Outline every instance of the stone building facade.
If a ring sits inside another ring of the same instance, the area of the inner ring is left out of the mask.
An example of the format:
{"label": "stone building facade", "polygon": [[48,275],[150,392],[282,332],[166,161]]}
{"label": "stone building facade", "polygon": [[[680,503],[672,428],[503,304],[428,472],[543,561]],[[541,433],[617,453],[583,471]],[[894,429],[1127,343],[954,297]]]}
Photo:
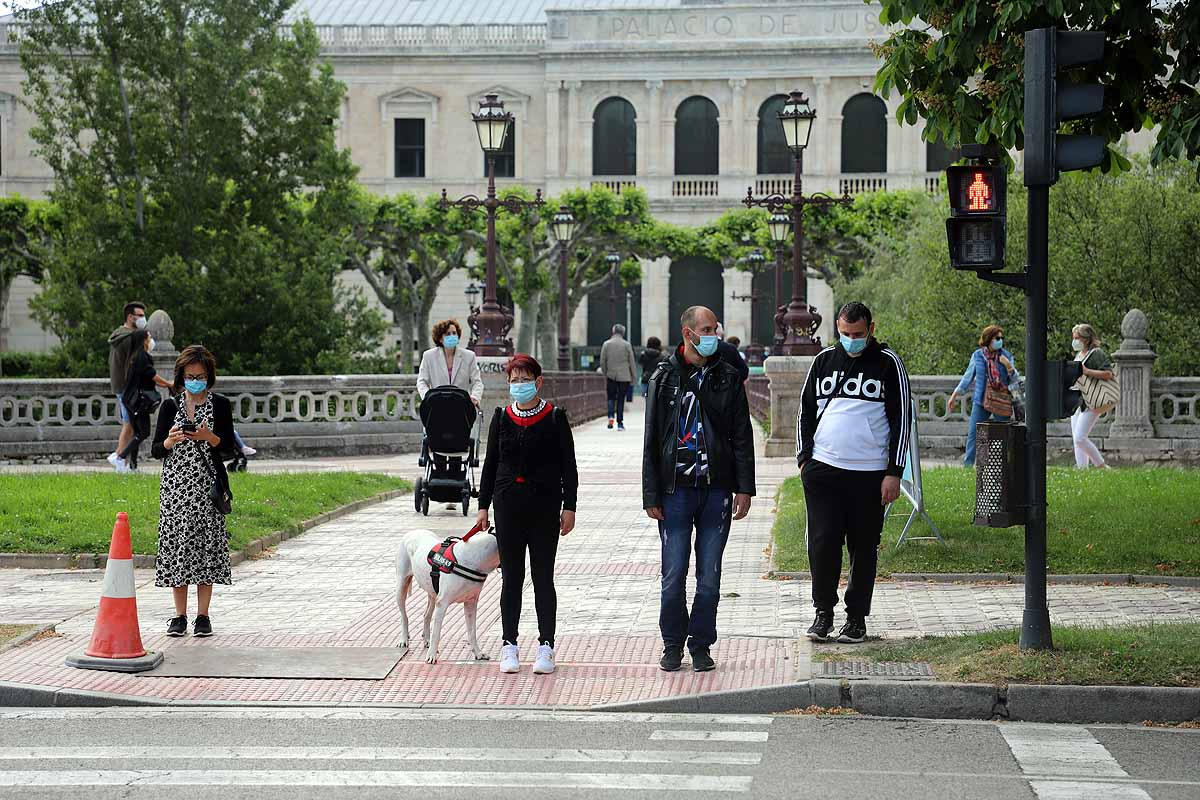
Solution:
{"label": "stone building facade", "polygon": [[[634,185],[648,193],[654,215],[671,222],[697,225],[739,206],[749,186],[758,194],[790,189],[790,164],[775,115],[787,91],[804,90],[818,114],[804,162],[805,190],[854,193],[883,188],[933,189],[950,153],[922,141],[920,128],[898,126],[894,113],[899,98],[881,99],[871,93],[878,62],[866,46],[887,34],[875,9],[855,0],[786,0],[727,4],[714,0],[500,0],[489,3],[443,0],[301,0],[292,14],[309,16],[317,26],[325,55],[349,90],[340,111],[339,142],[352,151],[363,184],[378,193],[447,191],[452,197],[481,191],[485,167],[470,115],[484,94],[497,93],[516,118],[511,153],[501,160],[499,184],[520,184],[553,195],[565,189],[601,182],[617,190]],[[712,306],[744,344],[769,334],[771,274],[757,277],[698,259],[643,263],[643,282],[614,304],[636,339],[678,337],[678,311],[694,302]],[[41,196],[51,184],[49,169],[32,154],[30,112],[17,102],[23,76],[7,29],[0,36],[0,192]],[[0,348],[15,350],[47,350],[55,340],[28,317],[28,301],[36,287],[19,282],[3,315]],[[611,323],[609,293],[602,289],[578,310],[572,326],[572,343],[599,344]],[[468,277],[457,273],[443,284],[432,316],[466,318]],[[809,277],[809,297],[826,317],[823,334],[830,335],[831,295],[824,283]],[[762,301],[733,300],[734,295],[760,295]]]}

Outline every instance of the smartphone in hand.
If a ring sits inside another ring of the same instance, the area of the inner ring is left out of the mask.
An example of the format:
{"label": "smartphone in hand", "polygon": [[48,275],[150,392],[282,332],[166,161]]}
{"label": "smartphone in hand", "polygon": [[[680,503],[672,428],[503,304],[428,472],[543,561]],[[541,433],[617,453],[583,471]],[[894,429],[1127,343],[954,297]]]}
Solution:
{"label": "smartphone in hand", "polygon": [[185,421],[181,426],[181,431],[186,434],[195,434],[197,431],[197,427],[194,423]]}

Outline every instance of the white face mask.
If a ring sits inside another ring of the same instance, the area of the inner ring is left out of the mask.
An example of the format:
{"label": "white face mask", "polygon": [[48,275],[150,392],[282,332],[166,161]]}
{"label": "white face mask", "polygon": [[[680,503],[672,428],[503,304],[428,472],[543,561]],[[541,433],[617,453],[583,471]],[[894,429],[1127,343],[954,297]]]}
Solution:
{"label": "white face mask", "polygon": [[135,318],[135,327],[140,330],[145,328],[147,324],[147,319],[143,316]]}
{"label": "white face mask", "polygon": [[1078,339],[1072,339],[1072,349],[1076,352],[1080,352],[1084,350],[1084,344],[1082,340]]}

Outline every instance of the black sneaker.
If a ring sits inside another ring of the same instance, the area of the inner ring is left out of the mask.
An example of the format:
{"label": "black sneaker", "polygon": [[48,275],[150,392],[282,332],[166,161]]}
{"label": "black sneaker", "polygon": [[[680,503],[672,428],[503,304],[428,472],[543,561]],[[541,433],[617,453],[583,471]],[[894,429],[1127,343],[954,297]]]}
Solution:
{"label": "black sneaker", "polygon": [[185,635],[187,630],[187,616],[176,616],[169,620],[168,626],[166,634],[172,637],[180,637]]}
{"label": "black sneaker", "polygon": [[828,641],[834,626],[834,615],[832,611],[817,610],[813,625],[807,630],[806,634],[809,639],[813,641],[822,642]]}
{"label": "black sneaker", "polygon": [[620,431],[624,431],[625,427],[623,423],[618,423],[618,430]]}
{"label": "black sneaker", "polygon": [[681,668],[683,653],[683,647],[680,645],[665,645],[663,655],[660,661],[660,668],[664,671],[672,672],[677,671]]}
{"label": "black sneaker", "polygon": [[860,643],[864,641],[867,633],[865,621],[864,617],[848,617],[847,621],[841,629],[837,640],[842,643]]}
{"label": "black sneaker", "polygon": [[708,648],[704,648],[691,651],[691,658],[692,664],[694,672],[705,672],[715,670],[715,662],[711,656]]}
{"label": "black sneaker", "polygon": [[212,636],[213,632],[209,616],[199,615],[195,619],[193,629],[193,636],[200,637],[205,637]]}

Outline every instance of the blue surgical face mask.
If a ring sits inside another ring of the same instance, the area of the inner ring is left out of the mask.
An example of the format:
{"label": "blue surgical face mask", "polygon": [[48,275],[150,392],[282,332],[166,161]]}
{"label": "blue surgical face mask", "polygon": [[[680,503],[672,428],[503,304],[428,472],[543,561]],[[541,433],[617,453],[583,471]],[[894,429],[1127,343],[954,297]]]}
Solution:
{"label": "blue surgical face mask", "polygon": [[715,335],[700,335],[700,342],[694,344],[695,348],[700,355],[706,357],[712,356],[716,352],[718,344],[718,337]]}
{"label": "blue surgical face mask", "polygon": [[852,354],[856,354],[861,352],[866,349],[870,337],[866,337],[857,339],[851,338],[843,334],[839,334],[839,338],[842,345],[846,352]]}
{"label": "blue surgical face mask", "polygon": [[1003,338],[997,338],[992,341],[991,346],[992,350],[1001,350],[1003,346]]}
{"label": "blue surgical face mask", "polygon": [[456,335],[448,334],[443,336],[443,347],[451,349],[456,348],[459,342],[459,337]]}
{"label": "blue surgical face mask", "polygon": [[533,400],[537,395],[537,389],[536,382],[532,381],[526,382],[515,382],[509,384],[509,389],[510,397],[515,401],[519,403],[527,403]]}
{"label": "blue surgical face mask", "polygon": [[190,380],[185,380],[184,385],[185,389],[190,393],[194,395],[198,395],[205,391],[207,384],[206,380],[201,379],[197,380],[194,379]]}

